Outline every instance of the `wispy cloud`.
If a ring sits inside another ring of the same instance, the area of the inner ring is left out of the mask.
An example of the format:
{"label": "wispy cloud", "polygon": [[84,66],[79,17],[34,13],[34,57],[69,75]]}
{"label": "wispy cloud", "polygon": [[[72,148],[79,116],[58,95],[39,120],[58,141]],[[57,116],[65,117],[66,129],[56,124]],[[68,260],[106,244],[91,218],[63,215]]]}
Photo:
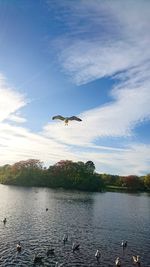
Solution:
{"label": "wispy cloud", "polygon": [[13,114],[9,116],[9,120],[12,121],[16,122],[17,123],[22,123],[26,122],[26,119],[18,115],[15,115]]}
{"label": "wispy cloud", "polygon": [[140,46],[134,44],[128,43],[121,41],[109,41],[101,43],[102,42],[96,41],[95,42],[84,40],[86,41],[75,40],[74,43],[64,49],[59,59],[62,64],[63,68],[70,74],[74,82],[79,85],[84,84],[97,79],[108,76],[112,76],[118,72],[123,71],[135,66],[139,65],[143,61],[148,59],[146,54],[150,54],[148,50],[148,45],[146,46],[147,52],[143,55],[143,50],[145,48],[144,44]]}
{"label": "wispy cloud", "polygon": [[3,120],[8,119],[12,120],[16,117],[13,116],[16,116],[15,113],[17,110],[23,107],[27,104],[27,101],[23,95],[19,93],[11,87],[8,84],[5,77],[0,73],[0,122],[5,121]]}
{"label": "wispy cloud", "polygon": [[69,3],[65,1],[64,8],[64,16],[61,14],[66,27],[68,26],[69,33],[65,35],[61,36],[61,41],[58,37],[60,47],[59,60],[63,67],[72,77],[75,83],[82,84],[105,76],[109,76],[113,75],[117,72],[123,71],[138,65],[143,65],[145,61],[150,58],[149,46],[150,38],[148,27],[150,23],[150,11],[149,13],[150,3],[147,1],[127,1],[124,4],[118,0],[114,1],[98,1],[80,1],[77,6],[75,2]]}
{"label": "wispy cloud", "polygon": [[121,151],[104,151],[99,152],[95,150],[95,151],[88,153],[84,152],[84,151],[80,153],[80,157],[85,159],[85,161],[89,159],[89,158],[95,162],[97,169],[100,173],[108,173],[122,175],[130,175],[128,174],[143,175],[149,172],[150,160],[149,154],[150,152],[150,145],[146,145],[138,143],[134,144],[128,144],[127,148]]}
{"label": "wispy cloud", "polygon": [[38,133],[36,134],[31,132],[27,129],[23,127],[16,126],[4,123],[0,123],[0,142],[1,154],[0,165],[8,163],[13,163],[20,160],[24,159],[33,158],[37,158],[41,160],[46,164],[50,164],[51,163],[56,162],[63,158],[67,159],[69,158],[73,160],[75,159],[75,155],[71,151],[68,146],[64,145],[61,144],[51,139],[45,137]]}

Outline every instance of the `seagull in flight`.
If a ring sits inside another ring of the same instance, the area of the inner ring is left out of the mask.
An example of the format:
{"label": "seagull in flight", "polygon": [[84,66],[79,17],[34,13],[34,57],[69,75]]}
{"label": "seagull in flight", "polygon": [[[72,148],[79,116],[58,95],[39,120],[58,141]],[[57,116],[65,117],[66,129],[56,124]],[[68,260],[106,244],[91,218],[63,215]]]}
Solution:
{"label": "seagull in flight", "polygon": [[75,116],[68,117],[64,117],[60,115],[57,115],[52,117],[53,120],[57,119],[61,120],[65,122],[65,125],[68,125],[68,122],[71,121],[75,120],[76,121],[80,121],[78,122],[83,121],[81,119]]}

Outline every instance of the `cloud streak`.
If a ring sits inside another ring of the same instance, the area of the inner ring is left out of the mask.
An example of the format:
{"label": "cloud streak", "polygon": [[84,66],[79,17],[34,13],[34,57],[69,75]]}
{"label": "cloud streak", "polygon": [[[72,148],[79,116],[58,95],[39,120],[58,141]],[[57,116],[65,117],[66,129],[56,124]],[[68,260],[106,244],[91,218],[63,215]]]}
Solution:
{"label": "cloud streak", "polygon": [[149,32],[150,16],[149,7],[150,9],[150,3],[147,1],[128,1],[124,4],[117,0],[115,2],[107,1],[98,1],[80,1],[77,6],[75,2],[69,3],[65,1],[63,7],[64,15],[61,14],[66,27],[70,32],[65,35],[61,36],[61,41],[58,37],[59,55],[59,59],[65,71],[69,73],[76,84],[83,84],[93,80],[101,78],[105,76],[111,76],[118,72],[123,71],[142,64],[150,58],[149,46],[150,38]]}
{"label": "cloud streak", "polygon": [[27,101],[24,96],[19,93],[16,91],[11,87],[8,84],[5,77],[0,73],[0,111],[0,122],[1,122],[7,119],[14,120],[14,118],[18,119],[18,120],[20,119],[16,117],[15,112],[19,109],[23,107],[27,104]]}

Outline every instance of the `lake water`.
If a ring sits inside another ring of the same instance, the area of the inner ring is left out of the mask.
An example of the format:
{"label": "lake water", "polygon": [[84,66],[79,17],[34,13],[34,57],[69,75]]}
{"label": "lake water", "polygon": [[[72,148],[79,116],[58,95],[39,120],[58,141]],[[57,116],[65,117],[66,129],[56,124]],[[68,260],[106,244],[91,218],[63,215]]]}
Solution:
{"label": "lake water", "polygon": [[[123,267],[131,267],[133,263],[131,259],[132,255],[141,255],[141,267],[150,267],[150,195],[146,194],[133,194],[108,192],[104,193],[91,193],[72,191],[54,190],[46,188],[28,188],[0,185],[0,217],[2,221],[5,216],[8,222],[4,225],[1,221],[0,228],[0,266],[28,267],[33,266],[33,253],[43,256],[43,266],[49,266],[54,267],[56,261],[69,267],[82,266],[86,267],[101,266],[105,267],[110,266],[115,266],[115,260],[118,255],[121,259]],[[80,250],[74,253],[71,248],[73,242],[80,242]],[[97,249],[101,250],[101,259],[99,264],[94,256]],[[48,248],[55,248],[55,255],[47,257],[46,252]],[[128,245],[126,250],[122,251],[121,244],[121,240],[128,240]],[[21,241],[22,249],[21,253],[16,252],[16,244]],[[62,240],[65,233],[68,233],[68,242],[64,245]]]}

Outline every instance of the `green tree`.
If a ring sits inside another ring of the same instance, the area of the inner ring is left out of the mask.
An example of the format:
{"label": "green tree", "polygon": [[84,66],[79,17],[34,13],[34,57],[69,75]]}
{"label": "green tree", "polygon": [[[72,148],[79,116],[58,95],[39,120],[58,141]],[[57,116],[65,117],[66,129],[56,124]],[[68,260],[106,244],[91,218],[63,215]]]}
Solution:
{"label": "green tree", "polygon": [[11,170],[11,172],[14,178],[13,183],[13,184],[30,186],[35,185],[43,185],[42,177],[43,171],[43,165],[41,161],[37,159],[28,159],[28,160],[16,162],[16,163],[12,165]]}
{"label": "green tree", "polygon": [[85,164],[86,171],[91,174],[93,174],[95,170],[95,166],[93,162],[94,161],[87,161]]}
{"label": "green tree", "polygon": [[147,174],[144,178],[144,184],[147,189],[150,190],[150,174]]}
{"label": "green tree", "polygon": [[128,175],[130,176],[125,176],[121,178],[121,180],[122,186],[126,187],[130,190],[140,190],[141,188],[141,183],[139,177],[135,175]]}

